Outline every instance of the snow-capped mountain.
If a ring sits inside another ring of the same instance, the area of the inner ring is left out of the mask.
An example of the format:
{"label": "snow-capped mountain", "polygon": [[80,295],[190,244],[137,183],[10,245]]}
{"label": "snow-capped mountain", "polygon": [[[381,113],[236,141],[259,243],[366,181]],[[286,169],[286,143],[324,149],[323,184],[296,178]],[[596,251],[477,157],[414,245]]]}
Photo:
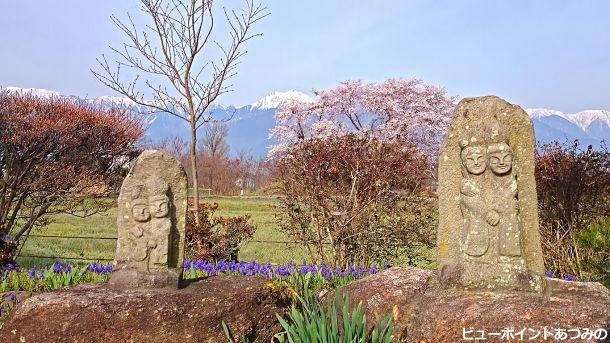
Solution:
{"label": "snow-capped mountain", "polygon": [[[305,102],[315,101],[310,95],[294,90],[283,92],[274,92],[269,94],[249,105],[241,106],[213,105],[211,109],[215,118],[232,117],[227,123],[229,127],[228,142],[234,154],[244,152],[257,157],[262,157],[266,155],[268,147],[274,143],[268,139],[268,132],[275,124],[274,114],[278,107],[293,100]],[[584,145],[600,146],[602,140],[610,144],[610,110],[589,110],[571,114],[551,109],[537,108],[535,109],[525,109],[533,120],[537,140],[544,142],[559,141],[569,141],[577,139]],[[85,99],[72,95],[63,95],[57,92],[43,89],[10,87],[4,87],[5,91],[49,98],[54,97],[63,97],[77,99],[102,104],[106,106],[129,106],[145,115],[144,120],[148,127],[145,137],[148,142],[157,142],[173,136],[183,137],[187,142],[190,138],[189,124],[163,113],[153,113],[125,98],[113,96],[105,96],[94,99]]]}
{"label": "snow-capped mountain", "polygon": [[[309,95],[293,90],[284,92],[274,92],[251,104],[237,107],[230,105],[212,105],[210,109],[214,118],[231,118],[227,123],[229,129],[227,140],[233,154],[245,153],[257,157],[265,157],[268,149],[274,143],[268,137],[269,130],[275,125],[274,114],[278,107],[293,100],[300,101],[314,101]],[[149,127],[145,136],[154,142],[177,135],[188,141],[190,136],[188,124],[173,117],[160,113],[154,113],[150,118]]]}
{"label": "snow-capped mountain", "polygon": [[8,87],[3,87],[0,89],[10,93],[14,93],[33,96],[46,98],[57,97],[63,97],[66,95],[63,95],[58,92],[53,91],[44,89],[32,88]]}
{"label": "snow-capped mountain", "polygon": [[[214,118],[231,118],[227,123],[229,130],[227,141],[234,154],[243,152],[258,157],[266,156],[268,148],[273,143],[268,137],[268,132],[275,124],[274,114],[277,108],[293,100],[305,102],[313,101],[312,97],[304,93],[294,90],[283,92],[274,92],[267,95],[251,104],[239,107],[216,104],[211,106],[210,110]],[[124,97],[112,96],[104,96],[92,99],[84,99],[71,95],[64,95],[60,93],[43,89],[11,87],[5,87],[0,89],[8,92],[48,98],[57,97],[74,99],[107,106],[127,106],[144,115],[143,119],[148,128],[144,138],[145,143],[155,143],[174,136],[184,137],[185,141],[190,141],[190,129],[188,123],[163,113],[152,113],[145,107],[139,105]]]}
{"label": "snow-capped mountain", "polygon": [[572,114],[550,109],[538,108],[536,109],[526,109],[534,124],[537,139],[544,142],[548,142],[556,140],[563,141],[568,141],[577,139],[585,145],[592,145],[599,148],[602,140],[610,144],[610,111],[604,110],[587,110]]}
{"label": "snow-capped mountain", "polygon": [[276,109],[286,104],[291,101],[306,102],[312,102],[315,100],[308,95],[295,90],[290,90],[285,92],[274,92],[267,95],[261,99],[257,101],[251,105],[251,109],[265,110],[270,109]]}

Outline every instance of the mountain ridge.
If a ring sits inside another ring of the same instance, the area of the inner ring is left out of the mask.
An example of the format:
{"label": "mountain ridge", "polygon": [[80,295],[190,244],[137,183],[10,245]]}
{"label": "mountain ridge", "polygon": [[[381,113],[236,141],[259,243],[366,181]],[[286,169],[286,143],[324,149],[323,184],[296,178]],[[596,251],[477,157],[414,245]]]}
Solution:
{"label": "mountain ridge", "polygon": [[[268,132],[275,124],[274,114],[278,107],[292,100],[307,102],[316,101],[310,95],[294,90],[289,90],[284,92],[272,92],[250,104],[239,106],[216,104],[211,106],[211,111],[218,117],[232,117],[226,122],[229,127],[228,143],[231,147],[233,156],[243,153],[262,158],[266,156],[268,148],[275,143],[269,139]],[[610,142],[610,110],[586,110],[574,113],[566,113],[557,110],[545,108],[530,108],[525,110],[531,118],[534,125],[537,140],[544,143],[555,141],[570,141],[577,139],[584,145],[591,145],[597,148],[601,146],[601,141]],[[108,106],[114,105],[135,107],[140,113],[146,114],[145,121],[148,128],[145,137],[149,142],[154,143],[173,136],[178,136],[187,139],[190,135],[189,127],[187,123],[162,113],[154,113],[126,98],[118,96],[104,96],[92,99],[86,99],[73,95],[64,95],[51,90],[32,88],[8,87],[0,87],[4,90],[49,98],[50,97],[62,97],[83,100]]]}

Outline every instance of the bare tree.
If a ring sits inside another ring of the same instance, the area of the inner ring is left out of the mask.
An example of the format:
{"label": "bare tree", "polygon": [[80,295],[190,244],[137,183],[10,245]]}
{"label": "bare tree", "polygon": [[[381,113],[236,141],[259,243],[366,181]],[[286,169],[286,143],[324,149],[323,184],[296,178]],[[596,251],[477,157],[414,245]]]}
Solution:
{"label": "bare tree", "polygon": [[[208,181],[208,187],[213,189],[214,174],[216,173],[219,166],[221,164],[227,160],[229,153],[229,146],[227,142],[228,130],[226,123],[220,122],[215,122],[206,126],[198,148],[200,153],[204,154],[208,164],[207,166],[203,166],[204,171],[207,175]],[[208,169],[206,173],[205,169]]]}
{"label": "bare tree", "polygon": [[208,154],[213,158],[220,157],[226,157],[229,153],[229,146],[227,142],[228,130],[228,126],[224,123],[212,123],[206,126],[203,136],[199,146],[199,149]]}
{"label": "bare tree", "polygon": [[184,156],[186,156],[189,144],[188,142],[181,137],[176,135],[172,135],[163,139],[159,142],[151,145],[152,148],[163,150],[167,152],[173,156],[177,159],[182,161]]}
{"label": "bare tree", "polygon": [[[246,52],[242,48],[247,41],[261,34],[251,32],[254,24],[269,14],[266,8],[252,0],[246,0],[246,7],[240,11],[223,9],[222,14],[228,26],[230,38],[226,44],[213,40],[212,35],[218,15],[214,9],[214,0],[141,0],[142,10],[153,22],[139,29],[130,14],[126,22],[113,15],[111,18],[114,23],[129,39],[119,48],[110,48],[119,56],[113,68],[104,55],[97,60],[102,70],[92,72],[102,83],[140,105],[168,114],[185,121],[190,125],[191,135],[189,155],[191,163],[191,174],[194,191],[194,210],[199,211],[199,201],[196,148],[197,144],[197,129],[206,123],[230,120],[230,116],[222,118],[215,118],[209,108],[219,95],[229,92],[233,85],[227,82],[236,72],[240,59]],[[147,75],[151,77],[144,82],[147,93],[139,90],[139,74],[126,83],[121,73],[121,67],[125,67]],[[218,59],[209,58],[204,60],[204,52],[210,57],[210,46],[216,46],[220,52]],[[156,83],[152,78],[159,78],[163,80]],[[153,99],[144,100],[148,93]],[[199,216],[195,215],[198,224]]]}

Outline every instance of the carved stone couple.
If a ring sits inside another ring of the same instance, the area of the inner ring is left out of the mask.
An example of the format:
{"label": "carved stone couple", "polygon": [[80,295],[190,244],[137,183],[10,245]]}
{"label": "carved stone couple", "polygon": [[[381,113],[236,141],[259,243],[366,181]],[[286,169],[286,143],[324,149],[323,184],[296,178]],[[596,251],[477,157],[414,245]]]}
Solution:
{"label": "carved stone couple", "polygon": [[115,256],[115,267],[110,283],[113,288],[151,288],[178,287],[182,268],[183,259],[187,201],[187,178],[181,163],[170,155],[158,150],[145,150],[135,161],[122,185],[118,200],[118,214],[117,219],[118,233],[117,248]]}
{"label": "carved stone couple", "polygon": [[170,200],[167,194],[169,187],[167,183],[161,178],[153,176],[148,179],[145,184],[136,185],[132,190],[132,213],[134,225],[129,231],[132,249],[130,261],[147,270],[158,268],[167,267],[168,259],[169,242],[171,230],[171,220],[169,216],[170,210]]}
{"label": "carved stone couple", "polygon": [[517,195],[517,181],[513,166],[513,152],[506,140],[499,137],[498,130],[494,129],[492,135],[480,143],[477,139],[465,140],[460,141],[462,170],[463,175],[460,192],[460,206],[464,222],[463,228],[462,245],[463,252],[468,258],[489,262],[495,262],[498,256],[520,256],[519,204]]}
{"label": "carved stone couple", "polygon": [[512,290],[540,292],[544,289],[544,270],[538,220],[535,175],[535,142],[533,124],[524,110],[495,96],[462,99],[455,110],[453,119],[444,141],[439,162],[439,199],[438,260],[439,281],[446,286],[466,289],[503,290]]}

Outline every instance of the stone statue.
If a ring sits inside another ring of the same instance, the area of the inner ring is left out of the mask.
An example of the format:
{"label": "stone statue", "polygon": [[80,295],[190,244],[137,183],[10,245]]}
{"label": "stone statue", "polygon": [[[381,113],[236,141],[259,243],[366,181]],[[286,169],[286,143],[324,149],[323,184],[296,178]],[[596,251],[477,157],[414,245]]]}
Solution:
{"label": "stone statue", "polygon": [[187,184],[186,175],[180,162],[164,152],[153,150],[146,150],[137,159],[123,183],[118,200],[119,211],[117,220],[118,228],[118,238],[115,259],[115,271],[110,281],[111,286],[120,287],[155,287],[178,286],[183,258],[187,200]]}
{"label": "stone statue", "polygon": [[462,142],[462,149],[460,156],[463,169],[463,176],[460,193],[460,202],[464,219],[464,227],[463,236],[465,253],[471,256],[483,256],[488,249],[489,245],[489,232],[484,220],[486,213],[483,209],[485,206],[485,200],[483,192],[484,180],[487,162],[485,152],[486,148],[480,144],[468,146],[468,142]]}
{"label": "stone statue", "polygon": [[503,200],[492,203],[493,220],[490,224],[498,227],[499,247],[499,254],[505,256],[520,256],[520,229],[518,219],[518,215],[519,205],[517,197],[517,183],[512,164],[513,155],[512,149],[504,142],[490,144],[487,149],[487,153],[489,157],[489,164],[492,172],[490,186],[490,194],[495,194],[497,198]]}
{"label": "stone statue", "polygon": [[147,187],[150,195],[148,201],[149,209],[151,213],[151,230],[152,234],[148,241],[147,246],[150,250],[148,268],[168,267],[169,242],[171,239],[171,221],[169,217],[169,209],[170,201],[167,195],[168,189],[168,184],[162,179],[158,177],[154,177],[149,180]]}
{"label": "stone statue", "polygon": [[445,286],[491,290],[495,289],[518,290],[540,292],[544,288],[543,281],[544,267],[542,258],[539,233],[534,172],[534,143],[533,126],[527,114],[520,108],[494,96],[463,99],[455,110],[453,121],[444,142],[439,163],[439,220],[438,241],[439,249],[438,264],[440,280]]}

